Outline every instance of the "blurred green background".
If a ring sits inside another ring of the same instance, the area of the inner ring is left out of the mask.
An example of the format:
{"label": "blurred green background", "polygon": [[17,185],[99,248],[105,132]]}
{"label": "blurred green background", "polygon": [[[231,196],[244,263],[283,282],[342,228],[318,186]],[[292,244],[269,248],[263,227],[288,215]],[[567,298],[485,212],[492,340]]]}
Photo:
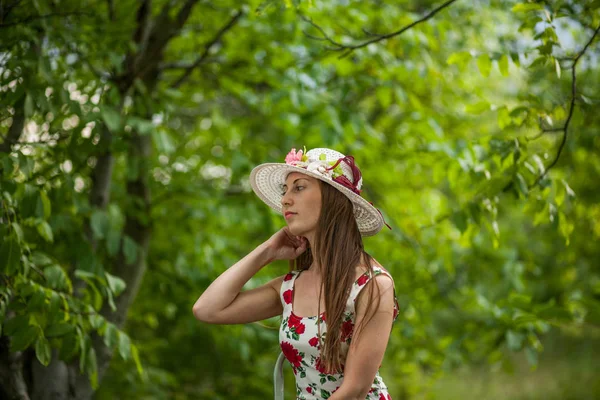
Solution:
{"label": "blurred green background", "polygon": [[[366,250],[393,274],[401,312],[392,332],[381,373],[394,399],[600,399],[600,226],[599,1],[322,1],[137,1],[15,0],[0,2],[0,398],[131,399],[271,399],[272,372],[278,354],[277,319],[239,326],[211,326],[194,320],[191,306],[211,281],[286,223],[254,195],[247,180],[253,166],[266,162],[282,162],[291,148],[329,147],[354,156],[364,175],[363,196],[377,206],[393,229],[365,239]],[[274,262],[248,281],[249,289],[287,272],[287,262]],[[294,398],[293,375],[286,366],[286,396]]]}

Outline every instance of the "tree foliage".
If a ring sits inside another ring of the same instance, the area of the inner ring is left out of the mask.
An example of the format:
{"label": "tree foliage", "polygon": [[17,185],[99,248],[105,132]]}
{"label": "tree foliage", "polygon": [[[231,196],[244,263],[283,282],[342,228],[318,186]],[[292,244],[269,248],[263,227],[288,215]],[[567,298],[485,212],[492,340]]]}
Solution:
{"label": "tree foliage", "polygon": [[[277,354],[277,320],[241,326],[206,326],[193,319],[190,306],[211,281],[285,223],[254,196],[247,180],[252,167],[263,162],[281,162],[291,147],[330,147],[354,156],[365,177],[364,197],[380,208],[392,229],[365,240],[368,251],[393,274],[402,310],[393,331],[382,372],[396,397],[409,398],[420,389],[415,376],[473,362],[506,363],[503,350],[524,351],[533,366],[542,350],[541,339],[550,329],[568,326],[580,330],[600,324],[599,217],[596,182],[600,179],[598,97],[599,1],[539,1],[433,2],[285,1],[220,2],[39,0],[0,2],[0,369],[0,393],[8,397],[44,399],[55,393],[70,398],[106,398],[262,398],[271,396],[271,373]],[[264,269],[247,284],[251,288],[285,272],[284,262]]]}

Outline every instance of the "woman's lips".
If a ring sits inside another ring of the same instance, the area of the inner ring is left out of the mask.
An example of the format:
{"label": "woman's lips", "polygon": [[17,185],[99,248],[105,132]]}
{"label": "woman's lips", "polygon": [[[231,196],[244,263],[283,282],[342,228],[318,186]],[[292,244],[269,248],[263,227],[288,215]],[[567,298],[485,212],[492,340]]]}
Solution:
{"label": "woman's lips", "polygon": [[286,212],[285,214],[285,218],[288,219],[295,215],[296,215],[296,213]]}

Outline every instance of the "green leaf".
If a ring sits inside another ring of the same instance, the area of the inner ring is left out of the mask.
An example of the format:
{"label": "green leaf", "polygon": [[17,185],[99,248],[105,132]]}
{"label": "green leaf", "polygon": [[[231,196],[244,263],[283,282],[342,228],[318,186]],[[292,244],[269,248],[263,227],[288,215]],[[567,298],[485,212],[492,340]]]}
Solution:
{"label": "green leaf", "polygon": [[118,330],[114,324],[110,322],[107,322],[103,330],[102,334],[104,343],[108,348],[112,349],[116,346],[119,341]]}
{"label": "green leaf", "polygon": [[89,376],[92,388],[97,390],[98,386],[98,378],[97,361],[96,354],[95,350],[93,346],[89,346],[85,360],[85,371]]}
{"label": "green leaf", "polygon": [[97,330],[101,330],[106,322],[105,318],[102,315],[98,314],[93,314],[89,316],[89,318],[90,324],[93,329]]}
{"label": "green leaf", "polygon": [[512,7],[512,12],[517,13],[522,12],[539,11],[544,9],[542,4],[534,3],[519,3]]}
{"label": "green leaf", "polygon": [[32,254],[29,258],[31,262],[32,262],[38,267],[43,267],[48,265],[53,264],[52,258],[51,260],[50,257],[43,253],[39,251],[36,251],[32,253]]}
{"label": "green leaf", "polygon": [[484,100],[483,100],[473,104],[467,104],[465,107],[465,111],[469,113],[478,115],[486,111],[490,110],[490,103]]}
{"label": "green leaf", "polygon": [[109,230],[106,237],[106,247],[107,251],[110,256],[115,256],[118,252],[120,247],[121,239],[121,234],[118,230],[110,229]]}
{"label": "green leaf", "polygon": [[19,270],[20,264],[21,252],[20,247],[11,235],[7,238],[3,238],[2,243],[0,246],[0,271],[4,271],[9,275],[13,274]]}
{"label": "green leaf", "polygon": [[507,54],[503,54],[498,61],[499,70],[503,76],[509,76],[509,62]]}
{"label": "green leaf", "polygon": [[15,334],[19,331],[24,331],[29,325],[29,315],[18,315],[8,320],[4,325],[5,334],[10,336]]}
{"label": "green leaf", "polygon": [[75,331],[75,327],[71,324],[63,322],[59,322],[51,325],[46,329],[44,333],[46,337],[58,337],[63,336]]}
{"label": "green leaf", "polygon": [[49,343],[47,339],[42,335],[40,335],[37,340],[35,346],[35,350],[36,356],[39,362],[44,366],[48,366],[51,360],[51,351]]}
{"label": "green leaf", "polygon": [[514,351],[518,351],[522,348],[525,337],[524,333],[517,332],[510,330],[508,330],[505,336],[507,345],[510,350]]}
{"label": "green leaf", "polygon": [[36,225],[36,228],[38,232],[42,237],[42,238],[48,242],[53,242],[54,239],[53,236],[52,230],[50,226],[47,222],[39,219]]}
{"label": "green leaf", "polygon": [[131,353],[131,344],[129,336],[125,333],[119,330],[118,335],[118,345],[119,353],[124,360],[128,360]]}
{"label": "green leaf", "polygon": [[25,118],[30,118],[34,113],[34,109],[35,107],[33,98],[31,94],[27,93],[25,99],[24,108],[24,112]]}
{"label": "green leaf", "polygon": [[467,219],[467,214],[461,210],[451,214],[450,218],[452,222],[461,233],[465,232],[468,226]]}
{"label": "green leaf", "polygon": [[516,178],[519,190],[521,194],[525,197],[527,197],[529,190],[527,183],[524,178],[520,173],[516,173]]}
{"label": "green leaf", "polygon": [[532,69],[535,68],[539,66],[543,66],[547,63],[548,57],[544,56],[541,56],[537,58],[526,68]]}
{"label": "green leaf", "polygon": [[19,223],[15,222],[14,222],[12,223],[11,224],[11,228],[12,227],[16,235],[17,239],[19,242],[23,242],[24,240],[24,234],[22,229]]}
{"label": "green leaf", "polygon": [[124,234],[123,241],[123,251],[125,256],[126,264],[130,265],[137,261],[137,256],[138,248],[137,243],[130,237]]}
{"label": "green leaf", "polygon": [[42,205],[43,211],[43,213],[42,218],[46,219],[50,217],[51,215],[51,203],[48,197],[48,196],[44,190],[40,190],[39,194],[40,196],[39,198]]}
{"label": "green leaf", "polygon": [[152,131],[155,127],[152,123],[151,121],[143,119],[136,117],[129,117],[127,121],[127,123],[131,125],[139,134],[144,135],[151,133]]}
{"label": "green leaf", "polygon": [[43,271],[47,281],[50,288],[57,290],[65,290],[71,292],[72,288],[72,284],[70,280],[65,272],[60,266],[56,265],[52,265],[47,267]]}
{"label": "green leaf", "polygon": [[107,213],[103,210],[95,209],[92,213],[90,221],[92,230],[95,238],[98,239],[103,239],[107,233],[109,228],[109,221]]}
{"label": "green leaf", "polygon": [[509,294],[508,300],[509,304],[515,307],[517,307],[523,309],[529,309],[529,308],[531,304],[532,297],[524,294],[522,294],[513,292]]}
{"label": "green leaf", "polygon": [[161,129],[154,129],[152,133],[153,140],[158,152],[165,154],[171,154],[176,148],[174,143],[169,134],[165,130]]}
{"label": "green leaf", "polygon": [[481,73],[484,77],[488,77],[490,73],[491,69],[491,61],[488,54],[481,54],[477,59],[477,64],[479,69]]}
{"label": "green leaf", "polygon": [[109,130],[113,132],[117,132],[120,128],[121,124],[121,117],[119,113],[114,109],[110,107],[103,107],[101,111],[101,116]]}
{"label": "green leaf", "polygon": [[558,78],[560,79],[561,75],[561,67],[559,62],[558,59],[555,58],[554,60],[555,64],[556,72]]}
{"label": "green leaf", "polygon": [[450,65],[457,64],[461,69],[465,66],[467,62],[471,60],[472,57],[470,53],[466,51],[465,51],[453,53],[447,58],[447,64]]}
{"label": "green leaf", "polygon": [[143,374],[143,368],[139,357],[139,353],[137,348],[133,343],[131,346],[131,354],[134,362],[138,373],[141,377]]}
{"label": "green leaf", "polygon": [[[19,167],[20,170],[28,179],[33,171],[35,165],[35,161],[33,157],[25,155],[20,151],[19,153],[18,151]],[[31,202],[29,207],[27,207],[27,212],[23,212],[29,217],[35,210],[35,201],[37,201],[37,189],[32,185],[26,185],[28,193],[27,194],[32,197]]]}
{"label": "green leaf", "polygon": [[59,352],[59,358],[66,361],[70,362],[77,353],[79,349],[79,342],[77,332],[74,330],[66,334],[62,340]]}
{"label": "green leaf", "polygon": [[17,330],[14,335],[11,335],[11,343],[10,348],[11,352],[23,351],[27,348],[36,340],[39,335],[40,331],[39,327],[29,325],[23,329]]}
{"label": "green leaf", "polygon": [[107,279],[108,285],[110,289],[115,296],[117,296],[122,293],[122,292],[126,287],[126,285],[125,281],[118,277],[110,274],[108,272],[104,272]]}
{"label": "green leaf", "polygon": [[27,303],[28,310],[33,311],[42,309],[45,306],[46,294],[45,290],[41,287],[37,286],[33,294],[29,299]]}

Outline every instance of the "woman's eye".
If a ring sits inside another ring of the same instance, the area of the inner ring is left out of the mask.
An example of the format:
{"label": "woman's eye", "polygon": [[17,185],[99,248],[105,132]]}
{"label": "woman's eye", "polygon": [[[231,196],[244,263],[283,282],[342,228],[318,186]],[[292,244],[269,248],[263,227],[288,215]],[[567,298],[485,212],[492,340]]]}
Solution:
{"label": "woman's eye", "polygon": [[[300,189],[300,188],[304,189],[304,186],[297,186],[293,189],[296,189],[298,192]],[[281,192],[281,196],[284,196],[286,194],[286,190],[284,190]]]}

